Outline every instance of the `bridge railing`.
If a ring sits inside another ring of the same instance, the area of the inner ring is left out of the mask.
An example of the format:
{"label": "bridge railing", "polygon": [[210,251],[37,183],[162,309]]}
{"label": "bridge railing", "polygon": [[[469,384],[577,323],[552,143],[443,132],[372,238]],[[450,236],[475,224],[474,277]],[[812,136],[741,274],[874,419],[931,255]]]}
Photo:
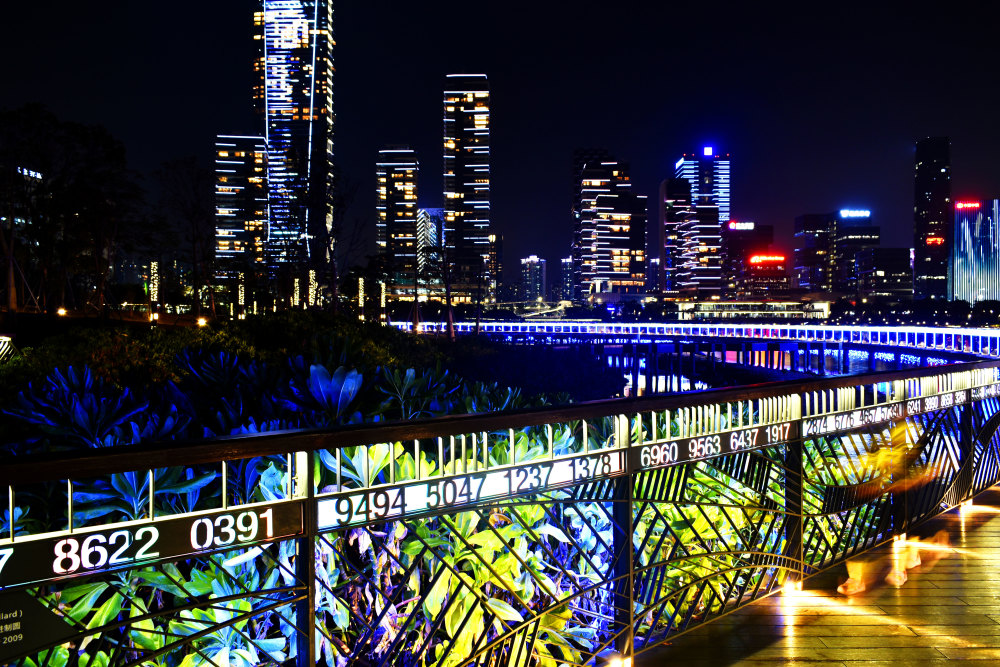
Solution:
{"label": "bridge railing", "polygon": [[529,661],[587,664],[605,650],[637,652],[862,551],[971,496],[1000,478],[996,431],[1000,361],[985,361],[951,366],[591,403],[511,413],[454,416],[398,424],[354,426],[335,431],[286,433],[97,450],[57,459],[22,459],[0,468],[7,503],[0,549],[0,600],[30,597],[60,622],[57,629],[13,642],[0,659],[54,663],[62,650],[104,653],[112,664],[143,664],[174,651],[219,664],[236,649],[263,662],[365,660],[372,664],[520,664]]}
{"label": "bridge railing", "polygon": [[[913,326],[867,326],[795,324],[659,323],[609,323],[563,320],[547,322],[483,322],[478,325],[478,332],[489,336],[590,337],[620,337],[622,341],[651,340],[664,337],[697,336],[768,340],[869,344],[938,350],[971,354],[983,357],[1000,357],[1000,329],[919,327]],[[420,324],[421,331],[443,333],[447,327],[444,323],[426,322]],[[469,323],[458,323],[454,326],[459,333],[469,333],[477,330],[477,325]],[[405,322],[394,322],[392,326],[409,331],[413,324]]]}

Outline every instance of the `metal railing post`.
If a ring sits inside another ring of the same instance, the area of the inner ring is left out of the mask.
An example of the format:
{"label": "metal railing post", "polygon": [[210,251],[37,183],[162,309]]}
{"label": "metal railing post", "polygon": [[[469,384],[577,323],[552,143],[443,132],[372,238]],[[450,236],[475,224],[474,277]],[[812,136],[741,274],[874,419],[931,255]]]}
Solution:
{"label": "metal railing post", "polygon": [[306,472],[305,477],[306,499],[303,505],[303,537],[296,539],[296,578],[305,588],[304,596],[296,603],[297,650],[296,657],[296,667],[314,667],[316,663],[315,647],[316,631],[315,614],[316,604],[315,585],[316,581],[315,570],[315,540],[317,529],[316,502],[314,488],[314,452],[308,451],[306,459]]}
{"label": "metal railing post", "polygon": [[[784,466],[786,471],[785,476],[785,500],[786,520],[785,529],[786,553],[798,566],[797,582],[802,582],[805,576],[805,570],[803,538],[804,533],[803,496],[803,458],[804,438],[800,436],[798,440],[785,446]],[[799,414],[800,418],[805,416],[805,410],[800,406]],[[799,434],[804,433],[804,428],[800,425]]]}
{"label": "metal railing post", "polygon": [[625,460],[625,474],[617,479],[614,487],[613,518],[615,526],[613,537],[614,565],[613,569],[614,589],[615,629],[621,629],[615,643],[615,648],[621,656],[631,657],[634,651],[635,605],[634,568],[635,557],[632,537],[633,531],[634,478],[627,449],[631,444],[631,430],[627,415],[618,415],[616,433],[625,434],[626,442],[615,444],[626,449]]}

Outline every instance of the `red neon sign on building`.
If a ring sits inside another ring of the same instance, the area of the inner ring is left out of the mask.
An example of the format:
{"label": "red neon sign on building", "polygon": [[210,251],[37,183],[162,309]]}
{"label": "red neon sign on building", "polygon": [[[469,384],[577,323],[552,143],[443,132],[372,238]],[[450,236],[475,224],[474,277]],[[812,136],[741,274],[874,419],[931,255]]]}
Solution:
{"label": "red neon sign on building", "polygon": [[968,209],[979,209],[981,205],[980,202],[956,202],[955,206],[957,210]]}
{"label": "red neon sign on building", "polygon": [[777,263],[783,263],[787,259],[782,255],[752,255],[749,260],[751,264],[759,264],[766,263],[770,264]]}

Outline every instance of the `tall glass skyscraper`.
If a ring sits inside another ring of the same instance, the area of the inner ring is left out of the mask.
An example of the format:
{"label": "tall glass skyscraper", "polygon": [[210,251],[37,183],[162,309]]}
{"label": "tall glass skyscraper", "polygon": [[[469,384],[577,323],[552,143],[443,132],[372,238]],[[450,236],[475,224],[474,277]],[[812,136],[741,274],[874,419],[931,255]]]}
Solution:
{"label": "tall glass skyscraper", "polygon": [[950,179],[950,143],[948,137],[930,137],[916,142],[915,169],[914,228],[914,299],[945,299],[949,297],[948,276],[949,261],[952,253],[952,213]]}
{"label": "tall glass skyscraper", "polygon": [[267,179],[268,183],[269,225],[266,243],[267,263],[273,279],[279,279],[278,291],[283,295],[307,268],[315,269],[326,265],[331,244],[333,213],[330,194],[333,175],[333,60],[332,7],[329,0],[260,0],[254,16],[254,37],[259,52],[254,66],[258,77],[254,92],[255,107],[264,117],[264,132],[268,155]]}
{"label": "tall glass skyscraper", "polygon": [[216,140],[215,173],[215,243],[216,277],[220,285],[227,287],[228,300],[234,314],[242,314],[266,278],[265,245],[267,226],[267,195],[266,180],[267,152],[263,137],[219,135]]}
{"label": "tall glass skyscraper", "polygon": [[1000,199],[975,201],[957,201],[954,206],[954,246],[951,261],[950,291],[952,299],[972,303],[985,300],[1000,300]]}
{"label": "tall glass skyscraper", "polygon": [[444,151],[444,241],[448,249],[448,261],[453,264],[452,292],[457,301],[472,301],[478,293],[485,301],[495,296],[499,276],[491,275],[490,151],[490,94],[486,74],[453,74],[446,77],[443,99]]}
{"label": "tall glass skyscraper", "polygon": [[581,171],[577,209],[579,216],[574,234],[573,262],[576,285],[575,290],[582,299],[592,299],[596,301],[619,300],[623,295],[638,295],[645,292],[647,206],[646,197],[633,193],[628,164],[614,160],[588,162]]}
{"label": "tall glass skyscraper", "polygon": [[705,146],[699,154],[685,154],[675,163],[675,180],[682,179],[690,186],[689,213],[681,220],[677,220],[672,229],[664,225],[665,240],[668,244],[673,232],[675,248],[664,248],[668,264],[670,254],[674,254],[676,266],[671,284],[665,284],[665,294],[677,292],[701,298],[719,298],[722,294],[723,284],[721,270],[721,225],[730,221],[730,155],[717,153],[711,146]]}
{"label": "tall glass skyscraper", "polygon": [[546,260],[533,255],[526,258],[521,259],[521,279],[519,299],[526,301],[534,301],[546,298],[547,274]]}
{"label": "tall glass skyscraper", "polygon": [[421,252],[418,235],[417,185],[418,163],[415,151],[407,147],[386,147],[379,151],[377,166],[377,243],[378,251],[385,261],[388,272],[390,293],[395,296],[411,298],[416,290]]}
{"label": "tall glass skyscraper", "polygon": [[713,205],[719,207],[719,221],[724,224],[731,220],[730,201],[730,154],[717,154],[711,145],[702,148],[701,154],[684,154],[675,165],[675,177],[687,179],[691,187],[691,200],[694,205]]}

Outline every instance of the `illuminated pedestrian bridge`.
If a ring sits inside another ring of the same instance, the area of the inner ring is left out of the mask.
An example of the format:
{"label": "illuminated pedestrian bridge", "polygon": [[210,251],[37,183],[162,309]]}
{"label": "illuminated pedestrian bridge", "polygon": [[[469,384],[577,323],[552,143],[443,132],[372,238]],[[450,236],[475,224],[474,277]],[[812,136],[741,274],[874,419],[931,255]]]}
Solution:
{"label": "illuminated pedestrian bridge", "polygon": [[[741,606],[840,568],[850,558],[904,535],[1000,481],[999,331],[921,328],[561,323],[482,323],[479,332],[516,343],[629,346],[630,373],[648,375],[646,387],[657,385],[653,366],[668,349],[680,363],[748,363],[814,372],[791,381],[680,394],[664,393],[509,413],[467,415],[319,432],[273,433],[201,442],[112,449],[64,460],[18,460],[0,471],[7,492],[0,555],[0,634],[16,638],[0,647],[0,663],[59,664],[81,652],[115,665],[231,664],[422,665],[583,665],[642,655]],[[132,516],[107,525],[94,508],[123,498],[132,498]],[[207,479],[186,502],[164,503],[160,488]],[[62,525],[40,522],[32,505],[41,496]]]}

